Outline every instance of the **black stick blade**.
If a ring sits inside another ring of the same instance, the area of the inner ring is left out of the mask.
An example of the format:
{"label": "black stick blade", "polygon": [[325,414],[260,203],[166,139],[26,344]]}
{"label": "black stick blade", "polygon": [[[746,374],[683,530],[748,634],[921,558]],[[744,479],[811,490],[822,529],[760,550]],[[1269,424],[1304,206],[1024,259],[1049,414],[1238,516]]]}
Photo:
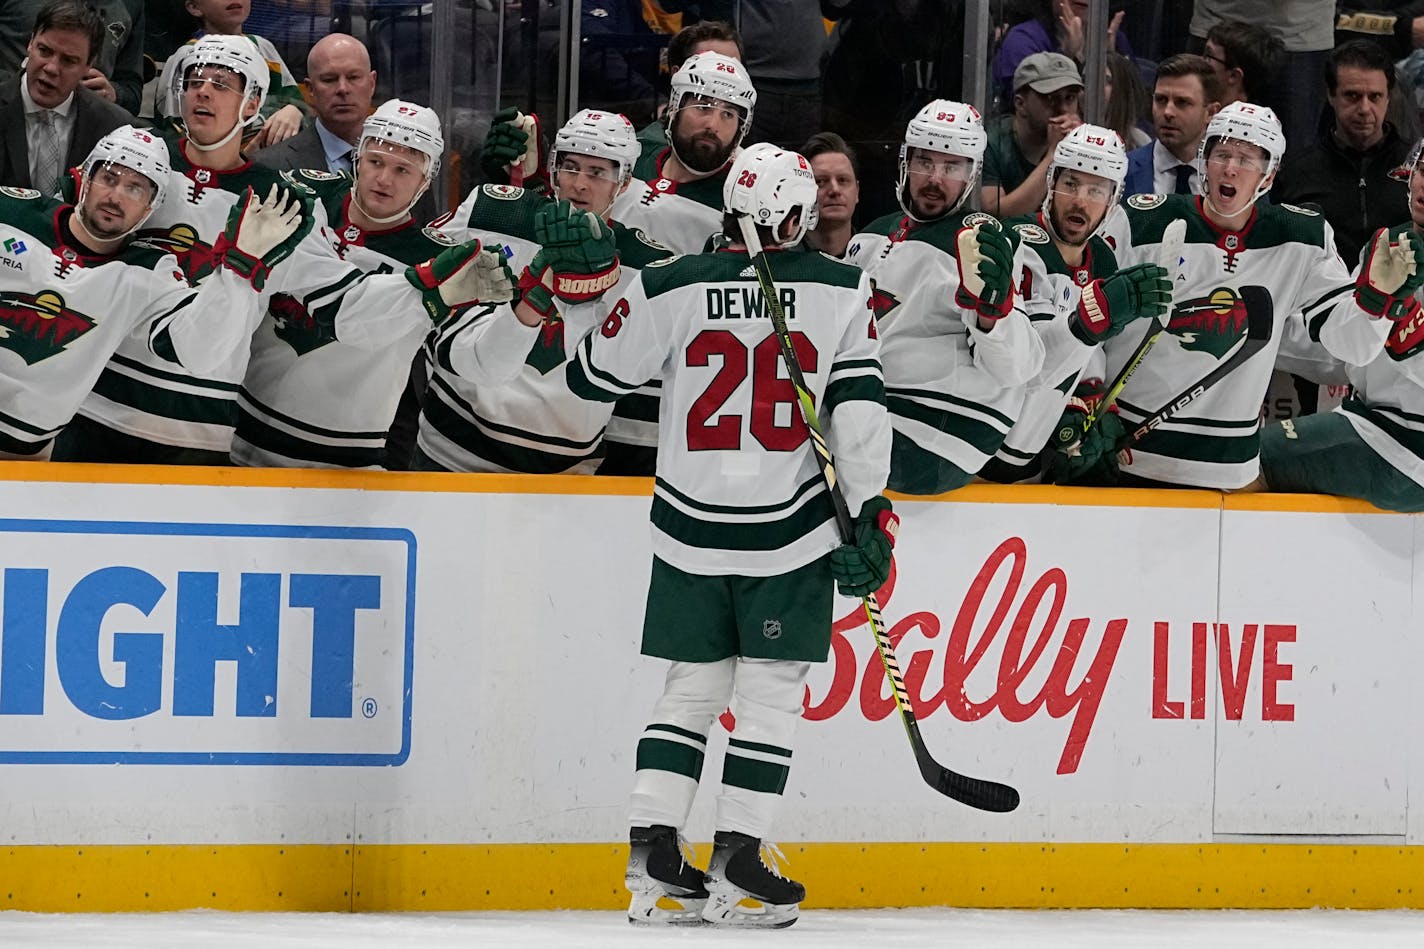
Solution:
{"label": "black stick blade", "polygon": [[934,760],[924,743],[917,725],[910,735],[918,767],[924,780],[938,792],[952,799],[975,809],[997,813],[1006,813],[1015,810],[1020,802],[1019,792],[1011,786],[994,781],[967,776],[944,767]]}

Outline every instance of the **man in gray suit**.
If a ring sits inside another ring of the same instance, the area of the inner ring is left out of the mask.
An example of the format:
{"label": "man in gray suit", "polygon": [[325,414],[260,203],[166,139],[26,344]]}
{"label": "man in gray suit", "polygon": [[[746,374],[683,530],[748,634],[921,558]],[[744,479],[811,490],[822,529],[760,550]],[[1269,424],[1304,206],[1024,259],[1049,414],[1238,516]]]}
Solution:
{"label": "man in gray suit", "polygon": [[57,194],[65,170],[80,163],[104,135],[118,127],[136,122],[131,114],[80,85],[103,44],[103,23],[97,11],[81,0],[52,0],[39,11],[28,46],[25,71],[0,89],[0,185],[33,188],[49,195]]}

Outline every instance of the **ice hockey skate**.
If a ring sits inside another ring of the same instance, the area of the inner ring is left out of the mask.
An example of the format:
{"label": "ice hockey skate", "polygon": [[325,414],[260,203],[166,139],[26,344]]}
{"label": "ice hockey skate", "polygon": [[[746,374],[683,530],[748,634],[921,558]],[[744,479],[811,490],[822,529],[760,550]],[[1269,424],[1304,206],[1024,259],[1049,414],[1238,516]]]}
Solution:
{"label": "ice hockey skate", "polygon": [[[799,905],[805,894],[804,885],[781,875],[776,860],[782,856],[775,847],[743,833],[720,831],[715,834],[714,851],[704,880],[708,896],[701,918],[714,925],[744,928],[783,928],[794,924],[799,915]],[[772,864],[766,862],[766,856],[771,856]]]}
{"label": "ice hockey skate", "polygon": [[624,883],[632,895],[627,917],[631,923],[639,925],[699,925],[703,923],[702,910],[708,898],[703,873],[689,862],[685,844],[674,828],[663,824],[649,827],[635,827],[630,830],[630,853]]}

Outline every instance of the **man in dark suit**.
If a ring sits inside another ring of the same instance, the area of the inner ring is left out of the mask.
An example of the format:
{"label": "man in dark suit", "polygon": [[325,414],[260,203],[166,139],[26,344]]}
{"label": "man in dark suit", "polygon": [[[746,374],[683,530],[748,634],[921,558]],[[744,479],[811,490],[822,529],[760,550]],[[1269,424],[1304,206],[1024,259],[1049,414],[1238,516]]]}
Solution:
{"label": "man in dark suit", "polygon": [[53,0],[39,11],[28,47],[25,71],[0,90],[0,185],[33,188],[47,194],[56,194],[64,171],[82,162],[99,140],[111,130],[136,121],[131,114],[83,87],[81,82],[94,61],[103,40],[103,23],[97,11],[81,0]]}
{"label": "man in dark suit", "polygon": [[1191,54],[1178,54],[1159,63],[1152,100],[1156,140],[1128,153],[1128,168],[1122,195],[1124,200],[1134,194],[1177,193],[1201,194],[1202,189],[1201,169],[1197,165],[1197,151],[1210,119],[1220,107],[1221,86],[1210,60]]}

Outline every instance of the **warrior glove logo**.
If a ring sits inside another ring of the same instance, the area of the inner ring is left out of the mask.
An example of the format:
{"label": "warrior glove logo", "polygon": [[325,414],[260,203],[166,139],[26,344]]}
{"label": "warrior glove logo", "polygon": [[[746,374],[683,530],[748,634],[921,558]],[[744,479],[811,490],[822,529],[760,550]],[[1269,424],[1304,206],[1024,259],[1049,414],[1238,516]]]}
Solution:
{"label": "warrior glove logo", "polygon": [[51,291],[45,291],[38,294],[14,293],[0,293],[0,347],[14,351],[29,365],[33,365],[66,349],[69,344],[94,328],[95,322],[88,317],[68,308],[60,295]]}

